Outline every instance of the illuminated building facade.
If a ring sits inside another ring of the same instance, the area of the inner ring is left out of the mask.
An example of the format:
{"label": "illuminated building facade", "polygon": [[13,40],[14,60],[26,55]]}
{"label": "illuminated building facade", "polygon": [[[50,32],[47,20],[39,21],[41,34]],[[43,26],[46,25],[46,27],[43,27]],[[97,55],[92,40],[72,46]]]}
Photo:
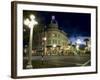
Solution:
{"label": "illuminated building facade", "polygon": [[34,29],[33,42],[34,43],[33,46],[33,53],[35,54],[36,52],[36,55],[43,55],[41,54],[46,55],[64,55],[64,52],[68,46],[69,42],[68,38],[67,37],[67,33],[66,33],[62,30],[60,30],[57,22],[55,19],[55,15],[54,17],[53,15],[50,23],[47,27],[42,27],[45,25],[39,25],[35,28],[37,29]]}

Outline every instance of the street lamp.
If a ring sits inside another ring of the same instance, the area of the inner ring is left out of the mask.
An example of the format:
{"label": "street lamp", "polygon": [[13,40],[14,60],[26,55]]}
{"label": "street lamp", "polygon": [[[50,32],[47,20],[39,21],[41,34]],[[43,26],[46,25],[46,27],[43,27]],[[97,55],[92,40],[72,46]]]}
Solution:
{"label": "street lamp", "polygon": [[42,38],[43,42],[43,51],[41,55],[42,59],[42,65],[43,63],[44,58],[43,58],[45,54],[46,56],[46,42],[47,38],[45,37]]}
{"label": "street lamp", "polygon": [[35,16],[34,15],[30,15],[29,20],[28,18],[24,20],[24,25],[28,26],[30,29],[30,35],[29,44],[29,48],[28,61],[28,65],[25,67],[30,69],[31,67],[32,69],[32,43],[33,33],[33,29],[36,24],[38,24],[35,20]]}
{"label": "street lamp", "polygon": [[[47,38],[45,37],[43,37],[44,45],[44,53],[46,56],[46,42]],[[43,56],[43,55],[42,54],[42,56]]]}

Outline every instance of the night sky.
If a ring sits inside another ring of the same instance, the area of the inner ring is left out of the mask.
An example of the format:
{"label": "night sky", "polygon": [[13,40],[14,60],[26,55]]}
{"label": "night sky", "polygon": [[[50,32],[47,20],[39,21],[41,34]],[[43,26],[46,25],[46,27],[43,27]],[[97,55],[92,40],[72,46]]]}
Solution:
{"label": "night sky", "polygon": [[25,19],[27,17],[31,14],[34,14],[36,17],[37,22],[40,23],[45,24],[47,27],[48,25],[51,21],[51,16],[55,16],[56,21],[58,22],[59,28],[65,31],[68,35],[68,37],[72,37],[75,36],[73,37],[82,36],[86,36],[90,37],[91,33],[90,34],[91,30],[91,21],[90,23],[91,19],[91,15],[86,13],[70,13],[64,12],[66,13],[62,12],[54,12],[40,11],[22,11],[25,13],[23,14]]}

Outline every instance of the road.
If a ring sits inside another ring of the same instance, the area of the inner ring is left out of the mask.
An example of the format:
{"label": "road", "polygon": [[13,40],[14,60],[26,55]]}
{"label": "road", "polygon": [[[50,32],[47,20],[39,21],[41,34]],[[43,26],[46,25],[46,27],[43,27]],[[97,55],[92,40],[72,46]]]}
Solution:
{"label": "road", "polygon": [[[33,68],[48,68],[61,67],[69,67],[82,66],[89,66],[90,64],[90,56],[42,56],[44,57],[40,56],[33,56],[32,58],[32,62]],[[28,57],[24,57],[24,65],[23,63],[24,67],[23,67],[25,70],[25,67],[27,64]]]}

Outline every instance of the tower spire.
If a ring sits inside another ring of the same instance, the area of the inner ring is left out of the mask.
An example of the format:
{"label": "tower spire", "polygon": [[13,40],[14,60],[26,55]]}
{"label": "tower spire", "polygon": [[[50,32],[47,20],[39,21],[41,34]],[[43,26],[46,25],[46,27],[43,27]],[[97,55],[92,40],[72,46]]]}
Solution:
{"label": "tower spire", "polygon": [[52,15],[51,18],[51,23],[49,25],[50,28],[54,28],[57,29],[58,28],[58,24],[56,20],[54,15]]}
{"label": "tower spire", "polygon": [[53,20],[55,20],[55,16],[53,14],[52,19]]}
{"label": "tower spire", "polygon": [[51,18],[51,23],[56,24],[57,24],[57,22],[54,15],[52,15]]}

